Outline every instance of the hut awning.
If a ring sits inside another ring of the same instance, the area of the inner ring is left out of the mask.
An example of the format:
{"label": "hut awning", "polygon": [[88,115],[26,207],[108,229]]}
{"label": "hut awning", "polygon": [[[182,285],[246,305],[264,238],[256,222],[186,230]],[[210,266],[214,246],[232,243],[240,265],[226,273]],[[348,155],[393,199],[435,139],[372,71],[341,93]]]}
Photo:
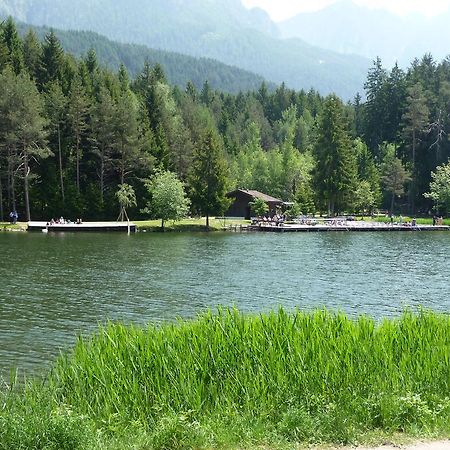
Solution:
{"label": "hut awning", "polygon": [[232,198],[237,197],[239,194],[247,196],[252,199],[250,200],[260,199],[268,203],[274,204],[278,204],[282,205],[284,203],[283,200],[278,199],[258,191],[254,190],[250,190],[238,189],[227,194],[227,197]]}

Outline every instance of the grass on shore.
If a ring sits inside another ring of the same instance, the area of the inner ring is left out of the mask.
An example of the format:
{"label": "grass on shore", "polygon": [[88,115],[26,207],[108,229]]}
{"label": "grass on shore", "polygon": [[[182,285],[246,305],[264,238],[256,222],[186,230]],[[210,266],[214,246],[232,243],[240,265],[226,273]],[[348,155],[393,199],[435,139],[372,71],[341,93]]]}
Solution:
{"label": "grass on shore", "polygon": [[[382,216],[378,216],[373,218],[369,217],[364,217],[364,220],[369,222],[390,223],[390,217]],[[417,225],[433,225],[433,219],[431,218],[416,218]],[[402,216],[403,223],[410,222],[412,221],[412,217]],[[450,226],[450,217],[443,220],[442,225]],[[394,216],[394,222],[399,222],[399,216]],[[354,216],[359,219],[359,216]]]}
{"label": "grass on shore", "polygon": [[96,335],[87,340],[80,338],[72,352],[59,358],[47,380],[43,383],[31,382],[24,391],[2,388],[0,396],[0,450],[15,450],[32,448],[65,449],[141,449],[278,448],[294,448],[299,444],[354,444],[374,439],[379,441],[399,432],[407,436],[450,436],[450,316],[423,311],[416,314],[405,312],[402,317],[377,323],[365,316],[353,321],[343,314],[334,314],[324,311],[288,314],[280,309],[277,313],[255,316],[245,316],[234,310],[220,310],[217,314],[207,313],[193,321],[142,328],[111,323],[101,327]]}
{"label": "grass on shore", "polygon": [[26,230],[27,226],[27,223],[23,222],[19,222],[16,224],[12,224],[9,222],[0,222],[0,231],[22,231]]}
{"label": "grass on shore", "polygon": [[[189,231],[206,231],[206,218],[187,218],[176,222],[170,221],[165,224],[165,231],[174,231],[178,232]],[[235,219],[227,219],[211,217],[210,220],[210,231],[219,231],[229,227],[230,225],[235,226],[250,224],[250,221]],[[159,232],[161,231],[161,220],[148,220],[144,221],[133,221],[137,226],[138,230],[142,231]]]}

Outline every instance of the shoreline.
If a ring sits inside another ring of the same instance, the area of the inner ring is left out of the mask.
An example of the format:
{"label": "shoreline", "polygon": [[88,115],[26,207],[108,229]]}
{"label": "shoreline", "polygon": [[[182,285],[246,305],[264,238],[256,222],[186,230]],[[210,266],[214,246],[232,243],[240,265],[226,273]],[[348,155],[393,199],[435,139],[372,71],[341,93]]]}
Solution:
{"label": "shoreline", "polygon": [[[446,221],[444,225],[432,225],[432,219],[418,219],[416,227],[409,224],[389,223],[383,220],[373,221],[333,221],[329,219],[314,219],[312,224],[307,224],[292,222],[287,222],[279,226],[273,223],[263,223],[253,224],[249,221],[238,219],[210,218],[210,227],[206,227],[205,218],[199,219],[185,219],[178,222],[169,222],[162,230],[160,220],[130,221],[132,232],[141,233],[173,233],[224,232],[268,232],[272,233],[313,232],[351,232],[355,233],[370,232],[443,232],[450,231],[450,226]],[[51,232],[72,232],[93,231],[98,232],[127,231],[127,222],[121,223],[114,221],[86,221],[81,226],[73,224],[55,225],[47,228]],[[19,222],[15,225],[5,222],[0,223],[0,232],[16,232],[39,231],[44,230],[46,222]]]}

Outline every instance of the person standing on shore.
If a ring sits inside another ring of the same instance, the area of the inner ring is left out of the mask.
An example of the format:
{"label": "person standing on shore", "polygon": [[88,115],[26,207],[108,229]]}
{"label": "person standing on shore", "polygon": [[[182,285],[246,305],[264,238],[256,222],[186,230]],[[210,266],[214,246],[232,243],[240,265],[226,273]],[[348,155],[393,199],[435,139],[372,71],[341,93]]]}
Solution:
{"label": "person standing on shore", "polygon": [[10,219],[10,223],[12,224],[16,224],[19,216],[18,217],[18,213],[14,210],[15,211],[11,211],[9,215]]}

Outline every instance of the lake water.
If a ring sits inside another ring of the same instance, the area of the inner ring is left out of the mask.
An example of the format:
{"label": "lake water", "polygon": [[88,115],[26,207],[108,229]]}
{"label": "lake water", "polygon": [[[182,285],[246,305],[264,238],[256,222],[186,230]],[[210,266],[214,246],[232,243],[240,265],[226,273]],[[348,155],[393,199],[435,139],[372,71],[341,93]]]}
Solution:
{"label": "lake water", "polygon": [[55,235],[16,233],[0,233],[0,374],[6,375],[12,366],[33,374],[46,368],[59,352],[73,344],[76,334],[93,332],[98,324],[108,319],[145,324],[150,321],[172,320],[177,317],[191,317],[204,310],[219,305],[233,305],[246,312],[268,311],[282,305],[288,309],[300,308],[308,310],[320,307],[343,310],[351,315],[368,314],[376,318],[397,315],[407,306],[422,306],[449,313],[450,233],[414,233],[232,234],[221,233],[199,234],[165,234],[141,233],[130,236],[119,234],[77,234]]}

